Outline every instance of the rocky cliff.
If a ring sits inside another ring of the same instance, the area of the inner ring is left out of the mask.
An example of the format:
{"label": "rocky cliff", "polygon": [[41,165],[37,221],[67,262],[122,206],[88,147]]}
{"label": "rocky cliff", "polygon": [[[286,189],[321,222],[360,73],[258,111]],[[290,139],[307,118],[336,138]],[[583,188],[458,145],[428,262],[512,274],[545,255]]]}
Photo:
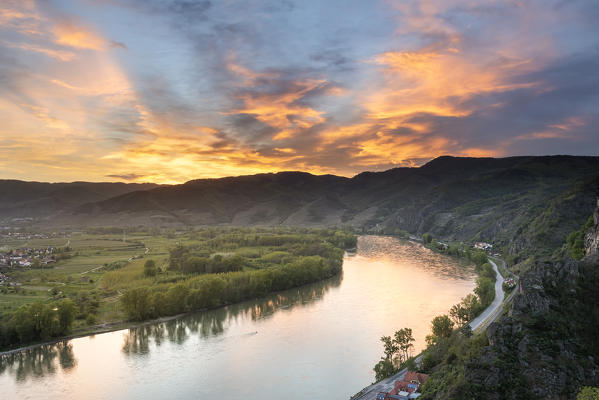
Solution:
{"label": "rocky cliff", "polygon": [[492,324],[487,332],[489,346],[484,349],[482,356],[469,361],[465,369],[465,376],[469,386],[468,392],[477,398],[492,399],[575,399],[580,386],[599,386],[599,340],[596,334],[599,330],[599,311],[596,306],[599,302],[599,266],[597,254],[597,244],[599,229],[599,203],[594,215],[594,225],[586,234],[587,256],[580,262],[569,259],[545,263],[538,263],[522,276],[519,291],[515,297],[510,311],[497,322]]}

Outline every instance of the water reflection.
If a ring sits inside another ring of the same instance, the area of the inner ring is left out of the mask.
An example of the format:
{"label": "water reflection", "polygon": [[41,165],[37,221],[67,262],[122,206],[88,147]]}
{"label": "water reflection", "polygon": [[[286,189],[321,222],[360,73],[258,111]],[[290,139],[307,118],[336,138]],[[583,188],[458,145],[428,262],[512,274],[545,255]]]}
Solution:
{"label": "water reflection", "polygon": [[342,273],[334,277],[324,281],[292,289],[255,300],[235,304],[213,310],[190,314],[186,316],[164,322],[145,325],[129,329],[124,335],[122,349],[123,353],[129,355],[145,355],[149,353],[151,341],[158,347],[166,340],[178,344],[182,344],[192,335],[198,335],[202,338],[223,335],[231,322],[238,322],[249,319],[253,320],[270,318],[278,310],[290,310],[296,307],[308,307],[318,300],[324,297],[329,290],[340,286],[343,278]]}
{"label": "water reflection", "polygon": [[448,278],[462,280],[471,280],[473,275],[472,263],[464,259],[451,257],[434,252],[413,241],[384,236],[362,236],[358,238],[358,247],[360,256],[374,260],[385,261],[395,263],[412,263],[418,266],[419,270],[433,276],[441,278]]}
{"label": "water reflection", "polygon": [[77,361],[74,355],[72,344],[68,341],[64,341],[53,344],[48,344],[26,349],[21,351],[7,354],[0,356],[0,375],[6,372],[14,376],[17,382],[21,382],[25,381],[30,377],[42,377],[49,374],[55,374],[59,366],[63,371],[68,372],[77,366]]}
{"label": "water reflection", "polygon": [[77,339],[64,343],[42,346],[0,358],[0,399],[59,399],[63,400],[92,399],[169,398],[191,399],[223,397],[223,387],[227,398],[272,398],[272,393],[283,393],[291,400],[311,398],[346,398],[374,378],[372,367],[380,358],[382,350],[379,338],[403,327],[412,327],[415,339],[415,351],[422,350],[432,317],[444,313],[475,287],[473,268],[459,264],[458,260],[434,253],[417,244],[388,237],[359,237],[357,254],[346,255],[343,266],[344,274],[333,279],[227,307],[193,314],[172,320],[150,323],[136,328]]}

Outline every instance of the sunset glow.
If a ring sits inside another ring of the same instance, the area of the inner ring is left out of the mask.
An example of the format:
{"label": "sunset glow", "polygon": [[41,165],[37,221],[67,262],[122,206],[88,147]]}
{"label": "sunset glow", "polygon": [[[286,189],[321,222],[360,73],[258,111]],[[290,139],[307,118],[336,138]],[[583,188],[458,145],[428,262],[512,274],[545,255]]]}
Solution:
{"label": "sunset glow", "polygon": [[352,2],[294,2],[138,1],[1,0],[0,9],[0,178],[48,181],[113,181],[179,183],[192,179],[291,170],[351,176],[362,171],[420,165],[439,155],[500,156],[531,154],[567,154],[594,155],[599,154],[599,31],[596,23],[599,11],[595,1],[491,1],[451,0]]}

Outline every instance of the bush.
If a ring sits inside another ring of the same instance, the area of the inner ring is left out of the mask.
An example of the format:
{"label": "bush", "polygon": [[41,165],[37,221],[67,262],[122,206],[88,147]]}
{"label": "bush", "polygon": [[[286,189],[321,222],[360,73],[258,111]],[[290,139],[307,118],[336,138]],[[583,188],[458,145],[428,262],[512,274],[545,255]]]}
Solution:
{"label": "bush", "polygon": [[425,244],[428,244],[432,242],[433,238],[431,234],[427,233],[426,233],[422,235],[422,239]]}

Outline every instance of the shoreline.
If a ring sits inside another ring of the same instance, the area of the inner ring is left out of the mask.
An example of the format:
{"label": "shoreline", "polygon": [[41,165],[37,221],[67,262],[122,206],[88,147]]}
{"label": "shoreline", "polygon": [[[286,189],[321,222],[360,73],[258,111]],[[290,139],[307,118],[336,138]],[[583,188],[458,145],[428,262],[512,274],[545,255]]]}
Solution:
{"label": "shoreline", "polygon": [[0,351],[0,357],[25,351],[38,347],[46,345],[51,345],[79,338],[100,334],[113,332],[121,330],[135,328],[146,325],[165,322],[193,313],[206,311],[209,309],[205,310],[192,311],[171,316],[162,317],[155,319],[143,321],[121,321],[97,325],[100,328],[87,331],[79,331],[79,333],[74,333],[70,335],[46,341],[34,343],[18,348],[8,350]]}
{"label": "shoreline", "polygon": [[7,355],[14,354],[45,345],[50,345],[74,339],[127,329],[135,328],[147,325],[166,322],[189,315],[227,307],[232,305],[239,304],[244,302],[256,300],[287,291],[329,280],[343,273],[343,268],[340,272],[328,278],[283,290],[271,292],[263,296],[223,305],[217,307],[198,310],[189,311],[170,316],[166,316],[149,320],[139,321],[119,321],[96,325],[99,328],[91,330],[81,330],[65,336],[46,341],[32,343],[22,347],[0,351],[0,357]]}
{"label": "shoreline", "polygon": [[[497,274],[494,286],[495,292],[495,297],[491,304],[476,317],[465,325],[470,325],[473,332],[478,329],[486,329],[490,323],[494,321],[500,313],[499,311],[503,309],[504,302],[510,302],[516,292],[514,291],[506,298],[502,286],[504,278],[500,273],[498,268],[494,260],[488,259]],[[395,381],[403,379],[408,370],[406,367],[391,376],[384,378],[379,381],[371,383],[350,397],[350,400],[374,400],[378,393],[391,390]],[[425,349],[414,357],[417,364],[421,361]],[[500,294],[501,300],[498,302],[499,296]]]}

